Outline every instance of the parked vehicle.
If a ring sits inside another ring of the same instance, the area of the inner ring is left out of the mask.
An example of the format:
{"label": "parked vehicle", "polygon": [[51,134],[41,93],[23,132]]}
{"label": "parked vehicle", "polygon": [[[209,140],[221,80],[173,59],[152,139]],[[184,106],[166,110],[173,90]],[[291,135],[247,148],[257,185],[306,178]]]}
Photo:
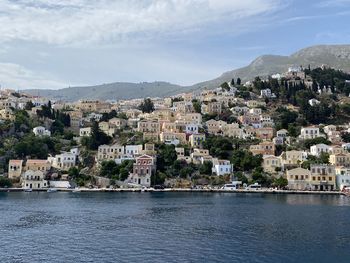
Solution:
{"label": "parked vehicle", "polygon": [[261,190],[261,185],[257,183],[253,183],[255,184],[250,185],[245,189],[247,190]]}

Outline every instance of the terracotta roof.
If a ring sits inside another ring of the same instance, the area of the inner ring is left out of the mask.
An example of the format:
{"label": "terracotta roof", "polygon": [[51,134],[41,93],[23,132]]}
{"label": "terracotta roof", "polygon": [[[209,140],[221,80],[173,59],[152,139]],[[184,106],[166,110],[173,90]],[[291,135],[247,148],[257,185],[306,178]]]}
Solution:
{"label": "terracotta roof", "polygon": [[16,164],[22,164],[23,160],[10,160],[9,163]]}
{"label": "terracotta roof", "polygon": [[44,164],[48,163],[48,160],[44,159],[46,160],[36,159],[29,159],[28,161],[27,159],[27,164],[44,163],[42,164],[46,163]]}

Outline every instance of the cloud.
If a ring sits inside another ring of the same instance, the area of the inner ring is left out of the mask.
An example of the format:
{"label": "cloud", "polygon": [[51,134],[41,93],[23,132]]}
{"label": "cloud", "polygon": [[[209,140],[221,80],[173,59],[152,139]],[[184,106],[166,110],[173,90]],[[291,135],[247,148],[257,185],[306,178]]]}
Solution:
{"label": "cloud", "polygon": [[9,63],[0,63],[0,83],[2,88],[17,89],[42,88],[51,89],[55,89],[67,87],[68,85],[62,81],[58,80],[41,72],[34,72],[23,67],[17,64]]}
{"label": "cloud", "polygon": [[[146,0],[99,0],[0,0],[0,33],[2,42],[19,40],[60,45],[105,44],[125,42],[136,39],[142,39],[154,40],[161,39],[167,36],[182,35],[197,32],[207,32],[209,28],[214,32],[228,26],[240,29],[254,17],[260,17],[270,13],[279,8],[281,4],[281,0]],[[222,22],[232,22],[227,24]]]}
{"label": "cloud", "polygon": [[326,1],[322,1],[317,4],[317,6],[322,8],[329,7],[340,7],[348,5],[350,5],[350,0],[328,0]]}

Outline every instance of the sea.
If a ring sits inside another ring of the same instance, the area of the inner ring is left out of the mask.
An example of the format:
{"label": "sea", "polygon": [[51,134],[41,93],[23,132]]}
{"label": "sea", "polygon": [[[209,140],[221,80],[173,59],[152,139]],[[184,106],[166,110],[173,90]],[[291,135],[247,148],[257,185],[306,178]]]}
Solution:
{"label": "sea", "polygon": [[145,192],[129,193],[107,193],[29,192],[0,193],[0,263],[15,262],[279,262],[350,262],[350,198],[345,196],[313,195],[214,193]]}

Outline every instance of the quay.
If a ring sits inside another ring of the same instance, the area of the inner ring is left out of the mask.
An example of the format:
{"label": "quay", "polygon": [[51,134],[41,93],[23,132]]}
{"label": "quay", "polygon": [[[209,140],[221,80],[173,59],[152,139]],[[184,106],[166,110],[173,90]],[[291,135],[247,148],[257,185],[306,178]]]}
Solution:
{"label": "quay", "polygon": [[[148,188],[144,189],[138,188],[120,188],[116,189],[104,188],[94,188],[92,189],[88,188],[70,189],[60,188],[56,188],[57,192],[66,192],[79,193],[83,192],[87,193],[96,192],[108,192],[112,193],[117,192],[121,193],[122,192],[183,192],[206,193],[238,193],[243,194],[247,193],[252,194],[283,194],[306,195],[347,195],[343,192],[337,191],[307,191],[285,190],[266,189],[256,190],[252,190],[242,189],[234,190],[212,189],[202,189],[180,188],[172,188],[158,189]],[[18,188],[0,188],[0,192],[24,192],[26,189]],[[47,192],[47,189],[33,189],[32,192]]]}

